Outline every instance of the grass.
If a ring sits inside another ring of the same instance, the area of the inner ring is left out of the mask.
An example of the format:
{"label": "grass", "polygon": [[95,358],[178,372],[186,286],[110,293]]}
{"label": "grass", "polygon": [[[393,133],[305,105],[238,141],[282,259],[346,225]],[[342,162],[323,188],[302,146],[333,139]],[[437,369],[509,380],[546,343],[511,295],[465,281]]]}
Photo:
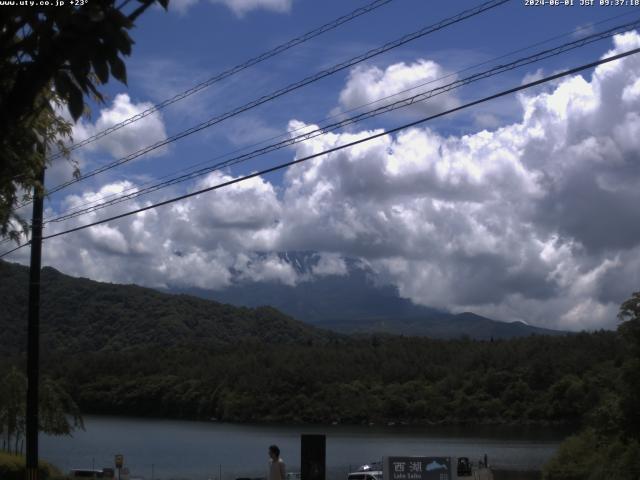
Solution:
{"label": "grass", "polygon": [[[16,455],[5,452],[0,452],[0,480],[25,480],[25,457],[21,455]],[[60,480],[65,478],[61,471],[54,466],[41,460],[39,463],[40,480]]]}

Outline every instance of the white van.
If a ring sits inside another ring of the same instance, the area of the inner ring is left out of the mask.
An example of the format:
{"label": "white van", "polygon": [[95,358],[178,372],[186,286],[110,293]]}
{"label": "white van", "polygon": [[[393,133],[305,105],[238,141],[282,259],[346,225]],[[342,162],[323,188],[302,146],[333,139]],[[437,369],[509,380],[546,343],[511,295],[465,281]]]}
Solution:
{"label": "white van", "polygon": [[383,472],[378,470],[372,470],[370,471],[361,471],[350,473],[349,472],[347,480],[383,480]]}

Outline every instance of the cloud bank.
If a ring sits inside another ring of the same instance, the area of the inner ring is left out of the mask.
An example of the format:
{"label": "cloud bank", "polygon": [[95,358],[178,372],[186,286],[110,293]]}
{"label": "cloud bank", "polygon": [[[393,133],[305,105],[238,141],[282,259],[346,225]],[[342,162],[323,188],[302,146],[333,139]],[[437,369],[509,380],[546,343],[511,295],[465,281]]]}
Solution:
{"label": "cloud bank", "polygon": [[[433,89],[453,82],[458,78],[433,61],[421,59],[411,64],[402,63],[392,64],[383,70],[374,66],[358,66],[351,71],[345,86],[339,96],[340,106],[345,110],[349,110],[359,106],[375,102],[380,99],[392,96],[386,103],[410,97],[425,89]],[[429,102],[422,102],[411,106],[411,110],[427,115],[436,113],[453,108],[459,103],[455,96],[450,93],[434,96]],[[423,85],[421,89],[414,88]]]}
{"label": "cloud bank", "polygon": [[[119,158],[167,138],[166,129],[160,112],[155,112],[147,116],[91,143],[83,151],[106,153],[115,158]],[[81,121],[74,126],[72,135],[75,143],[81,141],[145,111],[154,105],[148,102],[134,103],[127,94],[119,94],[114,97],[111,107],[102,109],[99,116],[94,123]],[[162,155],[166,151],[166,147],[162,147],[145,155],[146,158]]]}
{"label": "cloud bank", "polygon": [[[261,9],[278,13],[288,13],[291,9],[293,0],[208,0],[213,4],[220,4],[224,5],[232,11],[236,16],[241,18],[251,11]],[[188,9],[199,2],[199,0],[172,0],[171,7],[182,14],[186,13]]]}
{"label": "cloud bank", "polygon": [[[506,320],[523,320],[537,325],[571,329],[614,327],[617,306],[640,286],[640,57],[635,56],[599,67],[590,75],[569,77],[552,86],[517,97],[523,111],[519,122],[463,136],[442,136],[433,127],[415,128],[324,156],[290,169],[279,186],[258,178],[106,225],[46,242],[45,262],[69,273],[103,280],[159,286],[173,285],[222,288],[238,278],[295,284],[305,279],[273,252],[292,250],[313,250],[324,253],[313,275],[345,275],[345,256],[363,259],[381,281],[396,285],[401,295],[417,303],[459,311],[468,310]],[[297,158],[370,135],[371,130],[321,136],[296,147]],[[133,184],[122,182],[64,200],[69,207]],[[640,46],[640,36],[632,33],[615,37],[612,54]],[[398,83],[386,68],[369,87],[377,92],[387,91],[386,79]],[[354,71],[341,95],[341,101],[370,91],[348,86],[360,73]],[[232,179],[229,174],[211,173],[193,189]],[[111,214],[136,206],[129,204],[112,207]],[[303,122],[291,121],[291,129],[306,126]],[[84,224],[98,218],[93,214],[81,219]],[[75,226],[77,219],[55,229]]]}

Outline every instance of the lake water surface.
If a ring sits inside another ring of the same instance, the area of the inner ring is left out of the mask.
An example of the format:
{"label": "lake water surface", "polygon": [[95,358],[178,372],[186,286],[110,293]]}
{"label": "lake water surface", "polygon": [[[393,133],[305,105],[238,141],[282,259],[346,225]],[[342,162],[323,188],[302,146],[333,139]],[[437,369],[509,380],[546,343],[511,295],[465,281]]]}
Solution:
{"label": "lake water surface", "polygon": [[347,471],[367,462],[378,461],[386,455],[465,456],[476,462],[486,453],[490,464],[521,469],[539,468],[553,455],[566,432],[535,428],[479,427],[433,427],[425,428],[362,426],[298,426],[252,425],[96,416],[86,416],[85,421],[86,431],[76,432],[73,437],[40,437],[40,455],[65,471],[75,468],[113,467],[115,453],[123,454],[132,476],[154,479],[230,480],[245,476],[266,476],[268,446],[275,443],[279,446],[289,471],[299,471],[300,455],[300,435],[304,433],[327,434],[327,461],[328,479],[345,480]]}

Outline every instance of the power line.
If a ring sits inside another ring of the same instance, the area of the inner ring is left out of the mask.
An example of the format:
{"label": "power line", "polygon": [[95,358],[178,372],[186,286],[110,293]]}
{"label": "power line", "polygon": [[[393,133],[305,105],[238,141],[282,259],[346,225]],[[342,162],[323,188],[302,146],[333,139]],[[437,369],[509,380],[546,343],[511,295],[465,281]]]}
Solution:
{"label": "power line", "polygon": [[567,52],[630,30],[640,25],[640,18],[632,22],[614,27],[602,32],[595,33],[577,40],[527,56],[504,65],[499,65],[487,70],[433,89],[397,101],[334,123],[304,133],[213,165],[164,181],[143,189],[136,189],[131,193],[118,196],[112,200],[96,205],[84,207],[79,206],[73,211],[48,220],[46,223],[59,222],[97,211],[159,190],[180,183],[199,177],[208,173],[222,169],[274,151],[288,147],[368,119],[421,102],[469,84]]}
{"label": "power line", "polygon": [[[68,209],[62,213],[74,213],[81,209],[85,211],[91,207],[100,207],[108,202],[99,203],[111,198],[128,196],[128,191],[133,195],[141,192],[138,188],[150,185],[155,181],[163,180],[184,172],[189,172],[200,166],[208,164],[214,161],[263,144],[269,141],[289,136],[294,133],[306,128],[305,126],[270,137],[258,142],[219,155],[209,160],[198,162],[192,165],[143,183],[139,186],[133,186],[119,192],[101,196],[94,200],[85,202]],[[403,94],[421,87],[432,84],[513,55],[570,35],[575,35],[576,29],[548,38],[525,47],[520,48],[499,56],[431,80],[417,84],[411,87],[375,100],[324,118],[325,119],[311,123],[319,124],[340,117],[363,108]],[[610,17],[590,25],[590,28],[636,13],[634,10]],[[49,218],[45,222],[60,220],[60,216],[53,219]],[[213,167],[223,167],[223,161]],[[109,205],[113,201],[109,200]]]}
{"label": "power line", "polygon": [[21,244],[14,248],[0,255],[0,258],[2,258],[24,247],[30,244],[31,243],[29,240],[27,243]]}
{"label": "power line", "polygon": [[[293,83],[270,94],[261,97],[225,113],[213,117],[208,120],[176,134],[166,139],[157,142],[69,181],[60,184],[50,189],[47,193],[52,194],[76,183],[104,172],[133,160],[145,154],[212,126],[232,117],[280,97],[286,94],[376,56],[451,25],[472,17],[506,3],[511,0],[491,0],[476,7],[463,11],[456,15],[387,43],[382,46],[316,73],[297,82]],[[23,204],[19,208],[27,204]]]}
{"label": "power line", "polygon": [[[291,40],[216,75],[141,112],[99,132],[88,138],[76,143],[67,146],[67,151],[72,151],[99,139],[168,106],[203,90],[214,84],[253,66],[314,38],[389,3],[394,0],[375,0],[366,6],[356,9],[349,13]],[[58,153],[51,156],[51,160],[61,157],[63,153]]]}
{"label": "power line", "polygon": [[[332,153],[413,127],[434,119],[438,118],[520,91],[530,88],[607,63],[640,53],[640,47],[619,54],[573,68],[524,84],[500,92],[430,116],[375,134],[292,161],[287,162],[238,178],[163,201],[101,220],[42,237],[44,239],[50,239],[89,228],[101,224],[116,220],[202,194],[211,191],[216,190],[305,162],[312,159]],[[1,258],[31,243],[27,242],[1,255]]]}

